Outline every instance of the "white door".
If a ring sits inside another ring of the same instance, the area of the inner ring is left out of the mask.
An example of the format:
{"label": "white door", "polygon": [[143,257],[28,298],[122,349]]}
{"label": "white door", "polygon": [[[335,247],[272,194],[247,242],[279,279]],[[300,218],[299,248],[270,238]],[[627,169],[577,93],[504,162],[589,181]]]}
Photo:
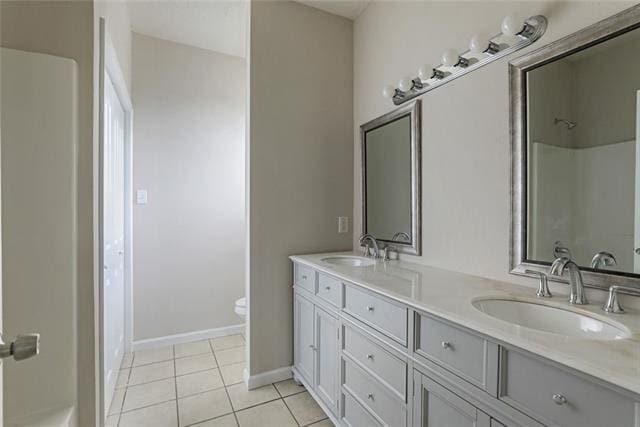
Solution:
{"label": "white door", "polygon": [[295,350],[294,357],[294,363],[298,371],[313,388],[315,353],[314,326],[314,306],[310,301],[296,293],[295,295],[294,314],[294,346]]}
{"label": "white door", "polygon": [[636,141],[635,148],[636,146],[635,179],[635,209],[634,240],[634,273],[640,273],[640,90],[637,93],[636,118]]}
{"label": "white door", "polygon": [[105,409],[108,409],[116,384],[118,372],[124,353],[124,305],[125,301],[124,284],[124,157],[125,127],[125,114],[109,75],[105,72],[104,124],[103,189],[103,209],[104,263],[103,268],[104,326],[104,386]]}
{"label": "white door", "polygon": [[315,316],[316,330],[316,351],[317,355],[316,370],[316,390],[318,395],[333,412],[337,414],[338,402],[338,374],[339,356],[340,352],[339,343],[339,324],[338,320],[323,310],[316,306]]}

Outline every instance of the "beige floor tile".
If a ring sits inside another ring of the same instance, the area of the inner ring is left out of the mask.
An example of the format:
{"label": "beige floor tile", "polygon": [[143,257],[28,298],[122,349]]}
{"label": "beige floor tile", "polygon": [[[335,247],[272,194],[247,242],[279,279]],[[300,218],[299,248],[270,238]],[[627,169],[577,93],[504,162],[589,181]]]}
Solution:
{"label": "beige floor tile", "polygon": [[304,386],[296,384],[293,379],[289,379],[281,382],[274,383],[274,385],[280,394],[280,395],[284,397],[302,392],[306,390]]}
{"label": "beige floor tile", "polygon": [[238,347],[242,347],[246,344],[244,339],[241,334],[233,335],[211,339],[211,344],[214,350],[220,350]]}
{"label": "beige floor tile", "polygon": [[175,376],[174,363],[173,360],[145,365],[132,368],[130,377],[129,378],[129,385],[136,385],[173,377]]}
{"label": "beige floor tile", "polygon": [[135,352],[133,362],[133,366],[137,366],[160,362],[169,360],[173,359],[173,346],[168,346],[157,349],[153,349],[137,351]]}
{"label": "beige floor tile", "polygon": [[202,354],[204,355],[191,356],[180,358],[175,360],[176,370],[176,375],[182,375],[195,372],[212,369],[217,367],[215,360],[212,354]]}
{"label": "beige floor tile", "polygon": [[236,411],[252,406],[267,402],[271,400],[277,399],[280,397],[273,385],[269,385],[251,390],[247,390],[246,385],[243,383],[226,387],[234,409]]}
{"label": "beige floor tile", "polygon": [[234,414],[229,414],[224,416],[193,425],[195,427],[237,427],[238,425],[235,418]]}
{"label": "beige floor tile", "polygon": [[230,404],[225,389],[219,389],[187,397],[178,400],[180,424],[180,426],[184,426],[218,417],[232,412],[232,408]]}
{"label": "beige floor tile", "polygon": [[278,400],[250,408],[236,413],[240,427],[278,427],[299,426],[296,422],[282,400]]}
{"label": "beige floor tile", "polygon": [[245,347],[238,347],[222,350],[215,350],[215,356],[219,365],[223,366],[236,363],[243,362],[245,361]]}
{"label": "beige floor tile", "polygon": [[213,369],[211,370],[203,371],[176,377],[178,398],[183,397],[219,388],[224,387],[220,373],[218,369]]}
{"label": "beige floor tile", "polygon": [[123,359],[121,363],[121,369],[127,368],[131,367],[133,360],[133,353],[129,352],[124,354]]}
{"label": "beige floor tile", "polygon": [[120,420],[119,427],[177,427],[177,412],[176,401],[170,401],[159,404],[123,413]]}
{"label": "beige floor tile", "polygon": [[116,389],[114,393],[108,414],[109,415],[117,414],[121,412],[122,408],[122,406],[125,394],[125,389]]}
{"label": "beige floor tile", "polygon": [[111,415],[106,418],[104,427],[118,427],[119,415]]}
{"label": "beige floor tile", "polygon": [[211,353],[211,347],[208,340],[204,340],[200,341],[192,342],[188,343],[178,344],[174,346],[175,356],[176,358],[190,356],[207,353]]}
{"label": "beige floor tile", "polygon": [[135,386],[129,386],[127,389],[125,400],[124,400],[123,411],[127,411],[176,399],[175,392],[175,383],[173,378],[167,379]]}
{"label": "beige floor tile", "polygon": [[243,382],[243,374],[245,366],[245,362],[240,362],[242,363],[233,364],[219,367],[225,384],[227,386]]}
{"label": "beige floor tile", "polygon": [[116,388],[121,388],[126,387],[128,382],[129,376],[131,369],[127,368],[119,371],[118,376],[116,383]]}
{"label": "beige floor tile", "polygon": [[331,420],[327,418],[327,419],[312,424],[307,427],[335,427],[335,426]]}
{"label": "beige floor tile", "polygon": [[304,392],[290,396],[284,399],[291,412],[300,425],[307,425],[327,418],[327,416],[308,392]]}

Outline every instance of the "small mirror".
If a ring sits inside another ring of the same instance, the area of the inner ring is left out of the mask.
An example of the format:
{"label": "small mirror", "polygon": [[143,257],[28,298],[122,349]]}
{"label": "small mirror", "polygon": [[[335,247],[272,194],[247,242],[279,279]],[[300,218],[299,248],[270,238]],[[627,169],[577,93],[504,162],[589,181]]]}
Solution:
{"label": "small mirror", "polygon": [[363,233],[370,234],[385,245],[390,245],[405,253],[420,254],[420,172],[420,101],[418,100],[361,126],[363,206]]}
{"label": "small mirror", "polygon": [[513,195],[512,266],[515,273],[522,273],[525,269],[545,271],[553,260],[559,257],[571,258],[584,272],[585,282],[591,286],[604,287],[640,276],[640,150],[638,138],[640,134],[640,9],[636,7],[543,48],[511,63],[512,89]]}

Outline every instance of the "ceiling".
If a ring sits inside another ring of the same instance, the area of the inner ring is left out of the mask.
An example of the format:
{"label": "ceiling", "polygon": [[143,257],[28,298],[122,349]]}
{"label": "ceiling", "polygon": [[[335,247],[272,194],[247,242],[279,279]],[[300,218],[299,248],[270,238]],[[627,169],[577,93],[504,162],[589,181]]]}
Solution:
{"label": "ceiling", "polygon": [[159,1],[144,1],[128,0],[127,2],[133,31],[142,34],[240,57],[245,57],[248,9],[249,2],[243,0],[229,1],[205,1],[183,0]]}
{"label": "ceiling", "polygon": [[354,20],[361,14],[368,5],[371,0],[345,0],[341,1],[329,0],[294,0],[300,3],[337,15],[342,16]]}
{"label": "ceiling", "polygon": [[[127,0],[133,32],[240,57],[245,57],[248,9],[249,5],[248,0],[170,0],[166,1],[148,0]],[[370,0],[295,0],[299,3],[354,20],[358,17],[367,6]]]}

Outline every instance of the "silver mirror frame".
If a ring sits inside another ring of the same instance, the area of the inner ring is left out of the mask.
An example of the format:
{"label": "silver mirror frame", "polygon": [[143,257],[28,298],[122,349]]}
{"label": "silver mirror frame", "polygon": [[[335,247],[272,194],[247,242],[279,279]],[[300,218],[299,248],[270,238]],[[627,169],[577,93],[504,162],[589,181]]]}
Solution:
{"label": "silver mirror frame", "polygon": [[361,173],[362,233],[367,233],[366,167],[366,132],[370,131],[405,116],[410,116],[411,136],[411,224],[412,241],[410,245],[399,241],[393,241],[376,238],[382,248],[389,245],[396,247],[400,253],[415,255],[421,255],[422,230],[421,197],[421,119],[421,100],[415,100],[360,126]]}
{"label": "silver mirror frame", "polygon": [[[510,239],[510,273],[530,277],[536,277],[535,272],[548,272],[550,263],[544,262],[536,262],[526,259],[527,247],[527,170],[526,73],[533,69],[610,39],[640,27],[640,5],[637,5],[516,59],[509,63],[510,97],[511,183],[510,182],[511,210]],[[623,285],[640,289],[640,275],[630,273],[602,272],[580,266],[585,286],[606,290],[613,285]],[[562,278],[550,276],[550,280],[566,283],[569,281]]]}

